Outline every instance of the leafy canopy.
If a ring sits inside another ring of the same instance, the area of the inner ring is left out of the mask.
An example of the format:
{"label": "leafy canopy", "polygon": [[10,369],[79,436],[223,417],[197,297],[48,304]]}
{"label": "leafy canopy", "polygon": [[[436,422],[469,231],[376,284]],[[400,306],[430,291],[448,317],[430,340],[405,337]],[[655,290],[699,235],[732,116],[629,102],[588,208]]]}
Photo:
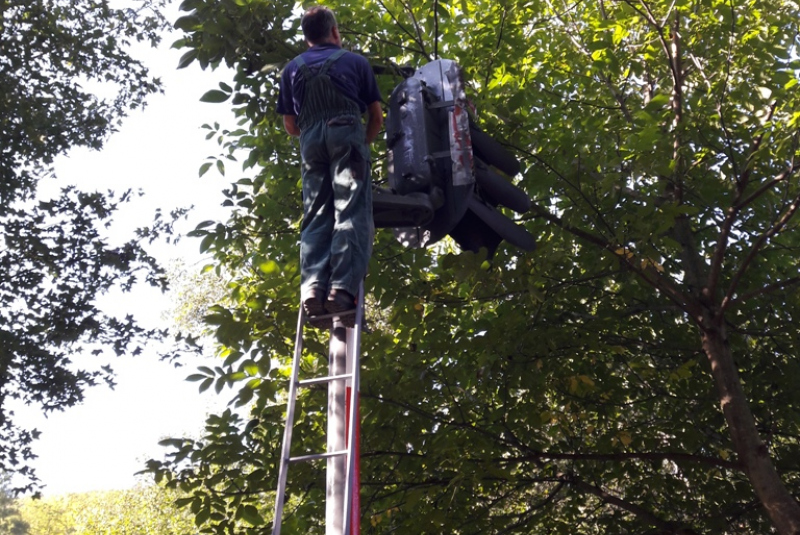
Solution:
{"label": "leafy canopy", "polygon": [[[662,1],[558,2],[550,0],[420,2],[332,0],[345,42],[373,62],[384,96],[401,80],[399,66],[450,56],[465,69],[482,128],[513,148],[524,163],[519,183],[535,201],[534,215],[523,222],[539,239],[538,251],[526,255],[502,246],[489,269],[482,256],[443,249],[404,251],[387,231],[378,235],[367,281],[372,331],[362,342],[362,513],[364,532],[455,533],[756,533],[797,529],[799,436],[798,293],[799,119],[797,39],[800,10],[795,1]],[[208,127],[222,149],[217,168],[230,173],[231,162],[240,162],[245,175],[223,193],[233,211],[229,221],[205,224],[194,232],[230,286],[231,306],[218,306],[205,320],[215,329],[221,364],[192,375],[202,389],[232,387],[235,405],[252,407],[249,420],[231,411],[210,417],[202,440],[171,439],[167,459],[148,464],[157,477],[192,494],[183,501],[209,533],[259,533],[270,520],[270,497],[276,486],[288,366],[298,301],[299,153],[274,112],[279,67],[303,49],[293,4],[255,0],[186,0],[176,26],[183,31],[184,65],[235,67],[234,80],[208,92],[206,99],[230,105],[242,128],[230,132]],[[307,465],[292,468],[286,533],[323,533],[324,467]],[[295,451],[320,451],[324,442],[325,392],[312,389],[302,395],[293,444]],[[325,335],[309,335],[303,373],[320,373],[325,367]],[[373,148],[375,183],[384,181],[384,147]]]}

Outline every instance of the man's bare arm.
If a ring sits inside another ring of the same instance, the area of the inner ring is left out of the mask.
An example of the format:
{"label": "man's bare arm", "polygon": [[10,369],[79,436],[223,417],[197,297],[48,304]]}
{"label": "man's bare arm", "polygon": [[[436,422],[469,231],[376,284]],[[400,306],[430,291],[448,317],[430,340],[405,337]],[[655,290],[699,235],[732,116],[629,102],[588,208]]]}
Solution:
{"label": "man's bare arm", "polygon": [[380,101],[376,101],[368,106],[367,111],[368,117],[366,129],[366,141],[368,145],[372,143],[379,133],[383,124],[383,113]]}
{"label": "man's bare arm", "polygon": [[292,115],[284,115],[283,117],[285,130],[292,136],[299,136],[301,132],[299,128],[296,123],[296,117]]}

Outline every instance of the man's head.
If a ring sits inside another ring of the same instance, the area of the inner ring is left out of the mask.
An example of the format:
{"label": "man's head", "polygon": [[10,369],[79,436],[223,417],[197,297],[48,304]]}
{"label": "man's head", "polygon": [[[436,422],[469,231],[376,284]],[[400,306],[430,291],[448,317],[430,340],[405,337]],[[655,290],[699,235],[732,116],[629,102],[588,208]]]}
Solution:
{"label": "man's head", "polygon": [[333,12],[329,9],[323,6],[315,6],[306,11],[301,20],[301,25],[305,39],[310,45],[315,45],[327,42],[331,42],[335,44],[341,45],[341,40],[339,35],[335,17]]}

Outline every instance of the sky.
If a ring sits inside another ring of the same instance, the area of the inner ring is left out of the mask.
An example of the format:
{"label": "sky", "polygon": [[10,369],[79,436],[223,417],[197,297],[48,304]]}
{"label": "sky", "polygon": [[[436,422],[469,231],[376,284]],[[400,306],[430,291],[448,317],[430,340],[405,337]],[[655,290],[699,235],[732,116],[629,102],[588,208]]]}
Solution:
{"label": "sky", "polygon": [[[195,205],[188,221],[180,225],[183,232],[191,230],[200,220],[224,218],[221,191],[234,179],[222,177],[213,170],[200,178],[197,170],[207,157],[218,153],[217,143],[205,140],[206,130],[201,129],[202,123],[231,123],[230,105],[201,103],[198,98],[221,81],[230,81],[230,74],[202,72],[196,64],[179,71],[175,68],[183,52],[169,48],[178,36],[168,34],[157,51],[146,49],[136,55],[165,83],[165,94],[152,96],[146,109],[132,112],[119,131],[111,136],[102,151],[75,149],[55,162],[57,180],[39,185],[42,197],[55,194],[64,186],[74,184],[87,191],[142,189],[146,194],[125,206],[116,217],[112,235],[124,239],[135,227],[149,225],[158,206],[166,213],[177,207]],[[88,389],[83,404],[45,418],[36,407],[14,407],[20,425],[38,428],[43,434],[33,447],[38,458],[33,464],[44,487],[43,495],[130,488],[138,483],[134,473],[142,469],[147,458],[161,458],[165,450],[156,443],[165,436],[198,436],[208,413],[224,406],[230,396],[198,393],[196,384],[184,380],[201,361],[178,369],[158,360],[156,347],[137,357],[113,358],[118,384],[113,391],[104,385]],[[102,302],[106,311],[119,314],[133,313],[144,325],[166,325],[164,314],[170,307],[169,296],[147,288],[136,288],[132,293],[107,296]],[[204,262],[199,253],[199,240],[185,237],[177,246],[157,245],[148,250],[166,265],[179,258],[189,266],[201,266]],[[77,354],[73,360],[80,365],[89,356]],[[173,5],[169,18],[175,20],[178,9]]]}

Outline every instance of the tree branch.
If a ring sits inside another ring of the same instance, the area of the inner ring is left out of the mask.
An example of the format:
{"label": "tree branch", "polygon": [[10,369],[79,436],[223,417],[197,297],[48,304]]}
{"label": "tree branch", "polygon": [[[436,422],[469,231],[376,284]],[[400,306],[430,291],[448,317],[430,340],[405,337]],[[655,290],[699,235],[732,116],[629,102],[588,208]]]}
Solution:
{"label": "tree branch", "polygon": [[[377,0],[383,8],[390,16],[396,25],[414,41],[420,48],[419,53],[430,61],[430,58],[425,50],[425,47],[415,19],[412,12],[411,16],[416,28],[416,35],[404,26],[382,0]],[[410,12],[409,7],[403,2],[401,2],[404,8]],[[369,37],[374,37],[371,33]],[[404,48],[398,46],[400,48]]]}
{"label": "tree branch", "polygon": [[[757,190],[745,199],[732,207],[739,211],[753,202],[762,195],[784,181],[800,168],[800,163],[794,163],[792,162],[784,171],[768,182],[764,184]],[[749,174],[749,170],[745,172]]]}
{"label": "tree branch", "polygon": [[[424,49],[416,49],[412,47],[399,44],[396,42],[377,37],[373,34],[369,34],[353,30],[348,29],[344,32],[350,35],[354,35],[363,37],[367,37],[373,41],[395,47],[401,50],[410,52],[424,56],[426,56]],[[394,64],[387,60],[387,63]],[[412,40],[416,43],[415,39]]]}
{"label": "tree branch", "polygon": [[698,303],[682,292],[663,275],[659,271],[655,264],[648,259],[638,262],[636,256],[626,246],[613,244],[603,238],[568,224],[562,219],[534,202],[531,209],[534,214],[552,223],[575,236],[606,250],[626,265],[646,282],[658,290],[663,292],[686,312],[696,321],[700,316],[700,307]]}
{"label": "tree branch", "polygon": [[492,71],[496,54],[498,51],[502,40],[505,24],[507,14],[507,10],[508,9],[504,8],[495,48],[494,54],[490,56],[486,71],[486,75],[484,79],[484,86],[487,87],[490,81]]}
{"label": "tree branch", "polygon": [[[528,462],[538,463],[548,460],[588,461],[611,462],[622,462],[634,460],[689,462],[703,464],[729,470],[743,470],[740,463],[708,456],[677,452],[640,452],[607,454],[593,453],[565,453],[536,451],[530,448],[516,437],[510,428],[506,427],[504,431],[505,438],[496,434],[490,433],[465,420],[461,422],[445,419],[404,403],[379,396],[371,396],[367,393],[361,393],[365,397],[375,397],[379,400],[397,405],[407,410],[413,410],[418,414],[446,426],[469,429],[497,441],[512,445],[527,454],[519,457],[503,457],[491,459],[490,462],[500,465],[517,464]],[[376,451],[362,454],[368,456],[388,455],[402,457],[425,457],[417,453],[405,451]],[[466,461],[484,463],[486,459],[468,459]]]}
{"label": "tree branch", "polygon": [[528,524],[533,518],[532,512],[545,507],[555,500],[556,496],[561,492],[566,483],[561,481],[541,500],[536,504],[532,505],[528,504],[523,514],[523,518],[512,524],[498,533],[498,535],[504,535],[517,532],[521,528]]}
{"label": "tree branch", "polygon": [[[627,121],[632,124],[634,121],[631,113],[623,97],[623,93],[618,89],[609,76],[599,73],[597,75],[599,79],[607,88],[610,92],[613,98],[618,104],[620,110]],[[579,52],[585,56],[591,58],[592,54],[580,41],[574,34],[571,28],[568,32],[570,40]],[[570,22],[575,25],[574,21],[568,21],[556,12],[555,8],[550,3],[550,6],[558,20],[567,28]]]}
{"label": "tree branch", "polygon": [[757,290],[745,294],[738,298],[731,301],[730,307],[735,307],[741,302],[743,302],[761,295],[767,294],[777,290],[781,290],[793,285],[800,283],[800,277],[794,277],[777,283],[771,284]]}
{"label": "tree branch", "polygon": [[403,6],[410,16],[413,23],[416,34],[416,41],[419,45],[423,52],[423,55],[430,61],[430,56],[425,50],[424,40],[422,36],[422,32],[419,24],[415,16],[411,7],[408,3],[403,0],[398,0]]}
{"label": "tree branch", "polygon": [[676,73],[673,69],[674,65],[670,45],[664,34],[664,29],[674,6],[674,2],[668,10],[663,22],[659,22],[654,15],[648,4],[644,0],[640,0],[641,9],[631,0],[626,0],[626,4],[637,12],[651,25],[658,35],[662,48],[668,60],[673,77],[673,82],[677,82]]}
{"label": "tree branch", "polygon": [[624,510],[650,523],[665,533],[680,535],[696,535],[696,532],[688,528],[676,526],[674,523],[665,521],[659,518],[652,513],[635,504],[613,495],[599,487],[590,484],[573,476],[568,477],[571,484],[579,490],[596,496],[604,502]]}
{"label": "tree branch", "polygon": [[729,470],[741,471],[743,469],[740,463],[721,459],[708,456],[677,452],[641,452],[608,454],[582,453],[560,453],[538,452],[533,455],[514,458],[500,458],[493,461],[499,464],[509,464],[519,462],[525,462],[533,460],[558,460],[581,461],[622,462],[634,460],[687,462],[703,464]]}
{"label": "tree branch", "polygon": [[[765,184],[743,201],[740,201],[748,184],[752,168],[750,164],[761,144],[763,137],[763,132],[753,140],[746,162],[745,170],[736,177],[737,193],[731,207],[729,208],[722,226],[712,260],[708,280],[706,285],[711,295],[715,294],[722,268],[724,256],[727,249],[730,233],[742,209],[789,176],[794,170],[791,166],[779,176]],[[768,120],[771,119],[776,107],[777,101],[771,105]]]}
{"label": "tree branch", "polygon": [[747,256],[735,274],[733,278],[726,294],[721,303],[719,313],[721,316],[732,303],[734,295],[741,279],[748,268],[768,240],[780,232],[783,227],[794,217],[800,204],[800,194],[792,202],[786,212],[775,225],[756,240]]}
{"label": "tree branch", "polygon": [[434,16],[434,60],[439,58],[438,48],[439,38],[439,21],[438,12],[439,0],[434,0],[433,6]]}

